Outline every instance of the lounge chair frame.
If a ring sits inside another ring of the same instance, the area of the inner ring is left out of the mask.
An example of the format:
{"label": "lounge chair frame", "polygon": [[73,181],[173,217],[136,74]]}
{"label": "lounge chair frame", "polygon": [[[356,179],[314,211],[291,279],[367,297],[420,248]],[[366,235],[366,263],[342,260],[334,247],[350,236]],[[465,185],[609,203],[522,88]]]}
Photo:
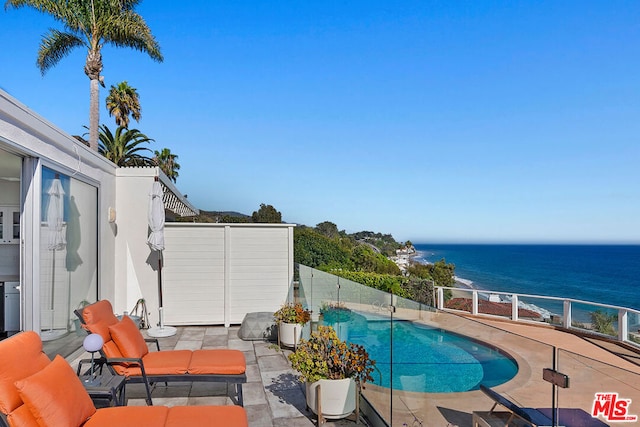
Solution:
{"label": "lounge chair frame", "polygon": [[[120,375],[112,366],[125,363],[137,365],[141,371],[141,376],[130,376],[126,377],[126,383],[139,384],[144,384],[147,396],[146,401],[147,405],[152,406],[153,404],[151,394],[152,390],[157,382],[162,382],[166,383],[171,382],[217,382],[226,383],[228,389],[229,383],[235,386],[236,405],[243,406],[243,397],[242,384],[247,382],[246,372],[241,374],[156,374],[150,375],[146,373],[144,364],[141,358],[107,358],[102,349],[100,350],[102,358],[113,375]],[[145,342],[150,343],[155,343],[157,351],[161,351],[158,339],[154,338],[145,338]],[[76,309],[74,312],[82,324],[86,324],[82,315],[82,310]]]}

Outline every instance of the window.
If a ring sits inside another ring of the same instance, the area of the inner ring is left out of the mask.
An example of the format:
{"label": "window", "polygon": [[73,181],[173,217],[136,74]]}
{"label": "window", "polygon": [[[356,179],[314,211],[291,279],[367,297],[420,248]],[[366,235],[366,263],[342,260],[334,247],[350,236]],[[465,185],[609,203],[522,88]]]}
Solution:
{"label": "window", "polygon": [[74,310],[87,303],[96,301],[97,296],[98,210],[98,192],[96,187],[43,166],[42,173],[40,251],[40,297],[41,335],[45,345],[45,351],[50,355],[57,353],[66,356],[79,347],[86,333],[78,328]]}

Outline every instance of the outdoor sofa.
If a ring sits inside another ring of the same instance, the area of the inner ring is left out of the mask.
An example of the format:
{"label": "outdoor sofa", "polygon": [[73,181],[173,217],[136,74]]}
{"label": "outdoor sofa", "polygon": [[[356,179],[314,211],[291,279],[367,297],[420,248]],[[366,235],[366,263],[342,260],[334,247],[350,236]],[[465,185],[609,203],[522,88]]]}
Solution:
{"label": "outdoor sofa", "polygon": [[[158,339],[145,339],[136,325],[129,317],[125,316],[120,320],[115,316],[111,303],[106,300],[102,300],[75,311],[81,322],[83,328],[90,333],[100,334],[105,342],[101,352],[113,374],[125,376],[127,383],[142,383],[146,386],[147,405],[152,405],[151,392],[151,385],[158,382],[222,382],[235,385],[237,404],[243,406],[242,384],[246,382],[246,362],[242,351],[227,349],[189,350],[160,350]],[[147,342],[155,343],[156,351],[149,352]]]}
{"label": "outdoor sofa", "polygon": [[51,361],[43,351],[42,342],[38,334],[27,330],[0,342],[0,425],[11,427],[115,427],[162,427],[247,427],[248,423],[245,409],[236,405],[222,406],[178,406],[169,408],[165,406],[121,406],[96,409],[82,383],[66,360],[58,355]]}

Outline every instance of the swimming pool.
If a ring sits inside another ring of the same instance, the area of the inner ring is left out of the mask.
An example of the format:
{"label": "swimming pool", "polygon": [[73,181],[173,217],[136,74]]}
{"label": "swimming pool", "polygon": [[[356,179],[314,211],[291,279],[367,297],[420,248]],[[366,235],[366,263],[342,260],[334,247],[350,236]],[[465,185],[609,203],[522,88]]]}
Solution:
{"label": "swimming pool", "polygon": [[[444,393],[478,390],[480,384],[491,387],[501,384],[513,378],[518,371],[518,365],[514,359],[493,346],[456,333],[408,321],[393,321],[393,389],[417,392]],[[389,388],[391,383],[390,364],[391,357],[389,347],[391,329],[389,320],[365,319],[364,316],[356,315],[345,325],[341,325],[341,338],[364,346],[376,364],[377,370],[373,372],[374,383]]]}

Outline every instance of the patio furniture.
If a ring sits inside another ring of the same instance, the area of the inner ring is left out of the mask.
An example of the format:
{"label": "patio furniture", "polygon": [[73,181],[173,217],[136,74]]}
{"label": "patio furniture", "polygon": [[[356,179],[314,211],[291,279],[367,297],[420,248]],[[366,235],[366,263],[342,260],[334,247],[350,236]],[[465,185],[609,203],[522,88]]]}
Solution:
{"label": "patio furniture", "polygon": [[248,422],[244,408],[237,406],[181,406],[174,407],[156,406],[115,407],[96,409],[81,382],[65,359],[58,355],[52,361],[44,354],[40,337],[34,331],[26,331],[0,342],[0,426],[21,427],[54,426],[77,427],[141,427],[185,427],[189,426],[230,427],[248,427]]}
{"label": "patio furniture", "polygon": [[[112,372],[125,377],[128,383],[143,383],[146,389],[148,405],[152,405],[151,384],[158,382],[222,382],[235,385],[237,404],[243,406],[242,384],[246,382],[246,363],[243,352],[237,350],[223,349],[199,350],[160,350],[158,339],[145,339],[133,322],[125,315],[120,322],[114,314],[111,303],[105,299],[75,311],[76,315],[80,318],[83,328],[89,332],[100,334],[105,341],[101,353]],[[157,350],[150,352],[146,342],[154,343]]]}
{"label": "patio furniture", "polygon": [[[481,384],[480,389],[489,397],[494,401],[494,405],[489,412],[474,411],[472,417],[473,423],[473,427],[496,427],[500,426],[525,427],[543,427],[552,426],[553,422],[551,418],[553,411],[549,408],[528,408],[520,406],[493,390]],[[570,408],[560,408],[558,411],[558,422],[565,427],[607,427],[608,425],[580,409]],[[498,405],[504,407],[507,411],[496,412],[495,410]]]}
{"label": "patio furniture", "polygon": [[252,312],[246,314],[241,324],[238,335],[242,340],[256,340],[277,341],[277,325],[273,312]]}

